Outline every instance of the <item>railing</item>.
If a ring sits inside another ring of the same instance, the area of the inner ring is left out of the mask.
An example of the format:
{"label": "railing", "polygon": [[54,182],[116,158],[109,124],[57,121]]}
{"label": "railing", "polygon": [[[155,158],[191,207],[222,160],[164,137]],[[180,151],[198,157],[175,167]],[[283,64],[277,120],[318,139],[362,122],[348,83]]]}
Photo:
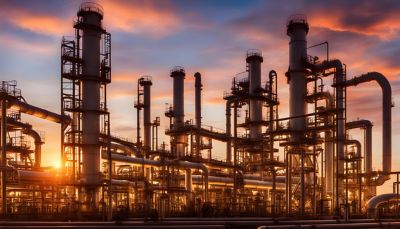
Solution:
{"label": "railing", "polygon": [[293,14],[295,15],[291,15],[287,20],[286,26],[287,24],[287,26],[293,23],[307,23],[307,19],[306,15],[302,14]]}
{"label": "railing", "polygon": [[102,6],[97,3],[93,2],[85,2],[81,4],[79,8],[79,12],[94,12],[99,13],[102,17],[104,14],[104,10]]}
{"label": "railing", "polygon": [[185,69],[181,66],[174,66],[171,70],[170,72],[171,74],[175,72],[178,72],[185,73]]}
{"label": "railing", "polygon": [[252,56],[257,56],[262,57],[262,53],[261,50],[255,49],[249,49],[246,53],[246,58]]}

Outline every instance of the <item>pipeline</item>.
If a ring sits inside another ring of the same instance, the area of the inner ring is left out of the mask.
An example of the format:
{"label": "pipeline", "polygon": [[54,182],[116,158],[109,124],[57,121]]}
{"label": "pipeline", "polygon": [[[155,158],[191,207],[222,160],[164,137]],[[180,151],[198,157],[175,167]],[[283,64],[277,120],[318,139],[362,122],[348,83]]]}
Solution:
{"label": "pipeline", "polygon": [[[154,166],[159,167],[165,165],[175,166],[181,168],[198,169],[202,171],[205,178],[204,187],[205,185],[205,200],[207,203],[208,199],[208,168],[204,164],[185,161],[173,160],[159,160],[159,161],[142,158],[138,158],[132,157],[116,154],[113,153],[111,156],[112,161],[117,161],[135,164],[139,165],[143,165]],[[108,158],[107,153],[102,153],[102,157],[103,159],[107,159]]]}
{"label": "pipeline", "polygon": [[347,130],[357,128],[364,128],[366,129],[365,138],[365,165],[366,163],[365,172],[369,175],[372,171],[372,128],[373,124],[368,120],[356,120],[358,121],[354,121],[346,123],[346,128]]}
{"label": "pipeline", "polygon": [[[383,173],[391,173],[392,155],[392,150],[391,121],[391,108],[393,107],[392,102],[392,93],[390,84],[386,78],[381,73],[375,72],[370,72],[351,79],[344,82],[344,86],[348,87],[351,86],[357,86],[358,84],[372,81],[376,81],[381,87],[383,96],[382,97],[382,124],[383,128],[382,135],[382,167]],[[389,177],[384,174],[377,180],[378,184],[384,183]]]}
{"label": "pipeline", "polygon": [[[265,181],[249,179],[244,179],[244,187],[247,187],[263,189],[271,189],[273,185],[273,182],[269,181]],[[209,181],[208,179],[209,184],[222,185],[229,185],[233,186],[234,179],[231,177],[230,177],[209,176]],[[277,189],[284,190],[285,188],[285,184],[283,183],[277,183],[276,186]],[[201,175],[193,175],[192,177],[194,181],[201,181],[202,179]]]}
{"label": "pipeline", "polygon": [[366,205],[367,212],[370,217],[377,217],[378,209],[379,205],[385,202],[387,202],[393,200],[398,200],[399,198],[399,196],[395,193],[390,193],[386,194],[383,194],[375,196],[368,200],[367,204]]}
{"label": "pipeline", "polygon": [[8,105],[19,110],[21,112],[30,115],[57,123],[68,125],[71,121],[70,117],[64,115],[60,115],[50,111],[31,105],[18,100],[19,99],[13,98],[8,98]]}

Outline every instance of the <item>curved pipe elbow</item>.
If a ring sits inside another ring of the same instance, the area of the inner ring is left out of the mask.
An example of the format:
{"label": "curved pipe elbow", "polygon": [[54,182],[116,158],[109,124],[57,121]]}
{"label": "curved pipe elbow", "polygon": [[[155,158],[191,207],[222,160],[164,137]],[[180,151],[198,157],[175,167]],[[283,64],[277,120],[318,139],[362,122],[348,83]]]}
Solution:
{"label": "curved pipe elbow", "polygon": [[344,86],[348,87],[351,86],[357,86],[358,84],[372,81],[376,81],[380,86],[382,90],[382,129],[383,127],[382,134],[382,154],[383,159],[382,162],[382,169],[384,173],[390,173],[392,165],[391,166],[392,160],[392,147],[391,118],[392,120],[391,108],[393,107],[392,100],[392,91],[391,86],[389,82],[385,76],[378,72],[368,72],[368,73],[358,76],[344,82]]}

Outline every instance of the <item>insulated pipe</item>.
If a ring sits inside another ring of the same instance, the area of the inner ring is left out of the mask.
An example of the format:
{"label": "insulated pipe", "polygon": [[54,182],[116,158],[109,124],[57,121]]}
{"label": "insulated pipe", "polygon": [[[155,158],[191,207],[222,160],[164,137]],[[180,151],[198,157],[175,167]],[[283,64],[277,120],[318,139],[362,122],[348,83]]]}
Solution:
{"label": "insulated pipe", "polygon": [[8,105],[12,108],[18,109],[21,112],[30,115],[53,122],[58,123],[63,123],[67,126],[71,121],[71,120],[69,116],[61,115],[55,113],[35,106],[26,103],[18,100],[19,99],[13,98],[9,98],[8,101]]}
{"label": "insulated pipe", "polygon": [[[392,155],[392,150],[391,121],[392,117],[391,112],[391,108],[393,107],[392,102],[392,95],[391,86],[388,80],[381,73],[375,72],[370,72],[360,76],[352,78],[353,79],[348,80],[344,83],[346,87],[351,86],[355,86],[359,84],[372,81],[376,81],[380,86],[382,90],[382,129],[383,127],[382,136],[382,169],[384,173],[391,173]],[[384,180],[385,178],[381,178]]]}
{"label": "insulated pipe", "polygon": [[[181,129],[184,125],[184,87],[185,71],[182,67],[176,66],[171,71],[170,75],[173,79],[173,111],[174,117],[173,130],[177,130]],[[186,139],[186,135],[182,134],[176,136],[175,143],[175,156],[179,158],[180,157],[184,156],[185,152]]]}
{"label": "insulated pipe", "polygon": [[391,193],[387,194],[383,194],[375,196],[368,200],[367,205],[366,203],[367,213],[368,213],[370,217],[377,217],[378,209],[379,205],[385,202],[398,199],[398,195],[395,193]]}
{"label": "insulated pipe", "polygon": [[263,58],[260,51],[256,50],[248,50],[246,57],[246,62],[248,66],[249,77],[249,93],[250,97],[249,106],[249,114],[250,126],[249,133],[251,139],[259,139],[262,132],[262,127],[260,122],[262,121],[262,101],[261,101],[255,97],[261,94],[261,63],[263,62]]}
{"label": "insulated pipe", "polygon": [[140,80],[140,84],[143,88],[143,95],[144,93],[143,102],[143,116],[144,136],[144,147],[147,152],[151,149],[151,89],[152,81],[148,78],[143,78]]}

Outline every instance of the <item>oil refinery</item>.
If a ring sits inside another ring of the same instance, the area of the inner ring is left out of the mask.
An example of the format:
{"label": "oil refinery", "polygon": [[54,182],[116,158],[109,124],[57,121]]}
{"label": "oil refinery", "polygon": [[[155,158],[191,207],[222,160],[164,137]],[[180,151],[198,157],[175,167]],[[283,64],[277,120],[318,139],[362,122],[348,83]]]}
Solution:
{"label": "oil refinery", "polygon": [[[40,226],[59,226],[55,221],[73,221],[78,228],[82,221],[97,222],[101,226],[115,226],[102,221],[117,220],[133,228],[150,226],[161,228],[165,226],[203,228],[293,228],[300,225],[309,228],[365,228],[400,227],[399,214],[399,172],[392,165],[392,91],[389,79],[379,72],[369,72],[356,76],[348,76],[346,66],[341,60],[329,57],[329,42],[317,44],[328,51],[326,57],[309,55],[308,33],[310,26],[305,15],[297,14],[289,17],[286,24],[288,54],[287,73],[280,76],[274,69],[262,74],[263,52],[255,49],[244,50],[243,65],[244,71],[232,78],[227,90],[220,94],[226,105],[224,114],[226,127],[223,131],[202,121],[202,94],[208,87],[203,84],[201,71],[189,76],[184,67],[176,66],[164,74],[174,85],[170,94],[171,104],[166,107],[165,116],[170,123],[164,123],[152,114],[152,87],[159,83],[148,75],[137,77],[134,105],[129,112],[136,113],[136,140],[130,140],[112,132],[107,88],[112,82],[112,61],[111,34],[103,25],[104,10],[99,4],[87,2],[80,6],[73,24],[74,37],[62,37],[60,59],[60,85],[53,85],[60,88],[60,111],[51,111],[34,105],[35,98],[26,98],[15,81],[2,81],[0,87],[1,111],[1,226],[30,226],[17,220],[42,220]],[[347,119],[347,92],[356,86],[371,81],[382,90],[382,127],[380,131],[382,138],[382,165],[378,170],[373,168],[373,122],[367,117],[353,121]],[[61,134],[60,169],[41,166],[42,146],[46,141],[35,126],[22,120],[21,113],[58,124]],[[187,118],[185,111],[185,81],[188,77],[194,81],[194,120]],[[278,77],[285,78],[289,87],[289,115],[282,114],[279,109],[281,105]],[[377,188],[390,180],[392,174],[398,175],[392,193],[378,194]],[[223,159],[215,159],[215,142],[224,144]],[[354,140],[348,132],[354,129],[363,135],[364,141]],[[165,131],[168,143],[160,140],[161,125],[168,125]],[[136,220],[143,223],[131,223]]]}

